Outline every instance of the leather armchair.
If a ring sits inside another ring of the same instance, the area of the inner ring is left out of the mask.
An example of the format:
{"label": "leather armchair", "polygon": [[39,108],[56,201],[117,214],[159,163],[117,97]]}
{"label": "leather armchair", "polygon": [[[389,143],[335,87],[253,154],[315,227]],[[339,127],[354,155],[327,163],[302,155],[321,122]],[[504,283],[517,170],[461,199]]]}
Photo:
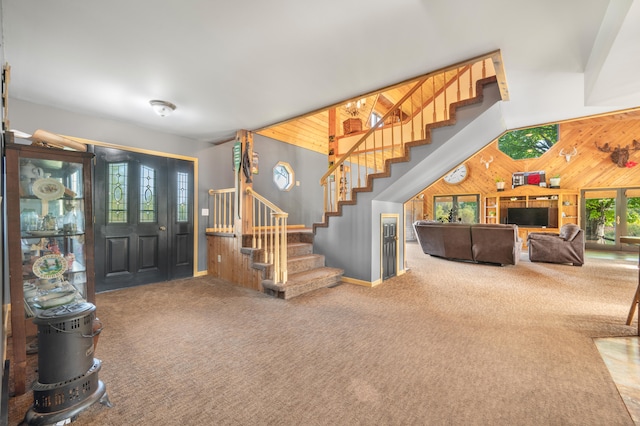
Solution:
{"label": "leather armchair", "polygon": [[572,224],[565,224],[560,229],[560,233],[528,233],[528,248],[530,261],[535,262],[564,263],[570,263],[574,266],[582,266],[584,262],[584,232],[578,225]]}

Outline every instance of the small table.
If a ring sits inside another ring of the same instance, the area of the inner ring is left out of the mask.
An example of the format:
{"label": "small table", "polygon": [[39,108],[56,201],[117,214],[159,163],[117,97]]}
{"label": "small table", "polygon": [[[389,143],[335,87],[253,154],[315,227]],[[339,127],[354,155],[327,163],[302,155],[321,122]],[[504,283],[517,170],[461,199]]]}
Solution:
{"label": "small table", "polygon": [[[639,262],[638,260],[639,268],[639,275],[638,286],[635,293],[630,310],[628,315],[626,324],[631,325],[636,308],[639,303],[640,305],[640,248],[639,251]],[[631,244],[640,246],[640,237],[632,236],[621,236],[620,239],[620,243]],[[638,323],[638,335],[640,335],[640,317]]]}

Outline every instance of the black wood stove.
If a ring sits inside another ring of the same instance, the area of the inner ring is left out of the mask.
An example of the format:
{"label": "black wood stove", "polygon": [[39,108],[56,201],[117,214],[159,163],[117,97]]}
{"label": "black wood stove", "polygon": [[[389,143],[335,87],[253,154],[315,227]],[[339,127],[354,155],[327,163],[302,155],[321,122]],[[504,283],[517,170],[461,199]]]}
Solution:
{"label": "black wood stove", "polygon": [[111,407],[105,385],[98,377],[102,362],[94,357],[94,338],[101,330],[94,331],[95,305],[84,302],[60,306],[43,311],[36,316],[33,321],[38,327],[38,380],[32,384],[34,403],[25,416],[24,422],[29,425],[52,425],[75,420],[80,413],[96,402]]}

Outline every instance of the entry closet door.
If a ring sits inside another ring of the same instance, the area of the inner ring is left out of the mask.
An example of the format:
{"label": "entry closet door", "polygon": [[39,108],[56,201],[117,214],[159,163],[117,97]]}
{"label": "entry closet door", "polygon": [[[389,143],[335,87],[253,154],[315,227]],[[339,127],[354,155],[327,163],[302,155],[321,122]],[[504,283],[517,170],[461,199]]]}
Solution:
{"label": "entry closet door", "polygon": [[398,219],[398,215],[382,215],[382,279],[385,280],[390,278],[396,276],[397,272],[398,254],[398,238],[397,233]]}
{"label": "entry closet door", "polygon": [[95,147],[96,158],[95,177],[95,220],[96,288],[98,292],[192,276],[193,270],[193,162],[119,150],[113,148]]}

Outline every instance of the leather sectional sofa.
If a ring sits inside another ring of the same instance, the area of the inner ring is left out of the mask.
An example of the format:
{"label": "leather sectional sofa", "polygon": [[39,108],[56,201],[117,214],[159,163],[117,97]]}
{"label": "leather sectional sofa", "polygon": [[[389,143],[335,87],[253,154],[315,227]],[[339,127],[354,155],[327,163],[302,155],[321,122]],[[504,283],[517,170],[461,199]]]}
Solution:
{"label": "leather sectional sofa", "polygon": [[435,221],[417,221],[413,225],[418,240],[424,253],[435,256],[453,260],[457,260],[504,265],[509,264],[514,265],[519,262],[522,246],[522,241],[518,236],[518,225],[506,224],[477,224],[443,223]]}

